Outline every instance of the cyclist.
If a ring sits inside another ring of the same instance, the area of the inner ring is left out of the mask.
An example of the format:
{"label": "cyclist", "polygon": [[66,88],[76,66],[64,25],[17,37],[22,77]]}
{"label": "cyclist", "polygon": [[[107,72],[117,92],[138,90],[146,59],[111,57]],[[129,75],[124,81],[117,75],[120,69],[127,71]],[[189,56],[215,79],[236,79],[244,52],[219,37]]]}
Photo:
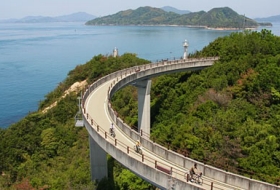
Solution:
{"label": "cyclist", "polygon": [[194,175],[201,176],[202,175],[202,171],[201,173],[197,168],[197,164],[195,163],[193,167],[190,169],[190,173],[191,181],[195,180],[194,177]]}
{"label": "cyclist", "polygon": [[114,125],[115,124],[111,123],[110,128],[110,133],[113,134],[114,130]]}
{"label": "cyclist", "polygon": [[138,153],[141,146],[141,144],[139,140],[137,140],[136,143],[136,150]]}

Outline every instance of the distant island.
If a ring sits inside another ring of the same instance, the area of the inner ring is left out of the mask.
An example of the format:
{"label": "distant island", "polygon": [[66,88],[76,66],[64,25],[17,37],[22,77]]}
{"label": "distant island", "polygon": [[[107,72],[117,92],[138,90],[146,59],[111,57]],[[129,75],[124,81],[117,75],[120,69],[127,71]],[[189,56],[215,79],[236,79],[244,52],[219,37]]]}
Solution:
{"label": "distant island", "polygon": [[165,6],[161,8],[163,10],[167,12],[172,12],[182,15],[183,14],[187,14],[192,12],[188,10],[180,10],[170,6]]}
{"label": "distant island", "polygon": [[67,15],[53,17],[47,16],[29,16],[19,19],[10,19],[0,20],[0,23],[42,23],[65,22],[83,22],[87,25],[158,25],[181,26],[196,27],[220,30],[226,30],[250,28],[255,28],[259,26],[272,26],[271,22],[280,22],[280,15],[273,16],[265,18],[259,18],[253,19],[240,15],[228,7],[218,8],[214,8],[208,12],[202,11],[196,12],[192,12],[188,10],[180,10],[170,6],[165,6],[161,8],[155,8],[147,6],[145,7],[140,7],[135,10],[131,10],[121,11],[111,15],[100,17],[83,12],[78,12]]}
{"label": "distant island", "polygon": [[55,17],[37,16],[29,16],[19,19],[14,19],[0,20],[0,23],[42,23],[61,22],[85,22],[92,19],[96,18],[96,16],[83,12],[79,12],[71,14],[60,16]]}
{"label": "distant island", "polygon": [[261,23],[272,22],[280,22],[280,15],[275,15],[277,16],[272,16],[265,18],[255,18],[255,20]]}
{"label": "distant island", "polygon": [[[121,11],[115,14],[97,18],[91,20],[85,23],[88,25],[162,25],[179,26],[200,27],[212,29],[227,30],[232,30],[248,28],[256,28],[261,25],[256,21],[243,15],[240,15],[228,7],[218,8],[214,8],[207,12],[203,11],[195,12],[188,12],[184,14],[180,14],[173,11],[171,7],[159,8],[155,8],[147,6],[145,7],[140,7],[135,10],[128,9],[130,10]],[[271,26],[271,23],[262,23],[262,26]]]}

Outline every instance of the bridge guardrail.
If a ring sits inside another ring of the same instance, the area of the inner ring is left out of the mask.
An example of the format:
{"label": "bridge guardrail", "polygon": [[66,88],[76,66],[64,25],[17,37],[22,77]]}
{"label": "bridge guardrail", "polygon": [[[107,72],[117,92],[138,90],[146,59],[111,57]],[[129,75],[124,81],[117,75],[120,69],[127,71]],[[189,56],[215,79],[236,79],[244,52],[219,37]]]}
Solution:
{"label": "bridge guardrail", "polygon": [[[116,112],[112,109],[110,104],[108,104],[108,110],[111,117],[116,122],[118,127],[120,127],[122,131],[134,140],[141,139],[141,143],[150,151],[156,152],[158,154],[163,158],[167,160],[175,162],[178,165],[184,168],[190,168],[194,162],[198,163],[198,162],[180,155],[157,144],[146,138],[145,138],[123,122],[118,116]],[[94,89],[105,82],[109,81],[113,78],[117,77],[117,82],[115,80],[108,91],[108,95],[109,99],[115,92],[129,83],[126,79],[123,80],[123,76],[126,78],[131,75],[136,74],[136,75],[147,69],[164,66],[167,64],[180,63],[180,61],[174,61],[158,63],[156,64],[151,64],[130,68],[115,72],[104,77],[100,79],[88,87],[84,94],[83,98],[83,102]],[[237,181],[240,181],[247,186],[242,188],[248,189],[246,187],[259,187],[257,186],[265,187],[269,187],[266,189],[279,189],[275,186],[267,183],[254,180],[241,176],[224,171],[218,169],[204,164],[199,162],[199,167],[203,168],[204,173],[210,173],[214,170],[219,173],[219,178],[222,174],[224,180],[218,179],[222,182],[227,182],[231,183],[236,181],[236,178],[240,178]],[[172,169],[171,174],[175,173],[182,177],[182,171]],[[91,119],[91,124],[93,128],[94,125],[99,126],[95,129],[100,131],[100,126]],[[84,107],[84,103],[82,103],[83,108],[85,117],[87,119],[91,118],[86,112]],[[214,183],[209,181],[209,186],[212,190],[215,186]],[[123,143],[115,141],[115,146]],[[157,163],[155,160],[155,169],[157,169]],[[124,84],[120,85],[120,81],[124,81]],[[108,138],[104,130],[105,139]],[[129,147],[127,147],[127,154],[129,154]],[[163,164],[164,169],[169,167]],[[232,180],[228,175],[234,176]],[[143,155],[142,162],[146,159]],[[189,63],[193,63],[190,60]],[[216,60],[218,58],[213,58]],[[203,59],[206,61],[208,59]],[[258,183],[259,185],[255,184]],[[215,188],[218,189],[218,187]]]}
{"label": "bridge guardrail", "polygon": [[[188,182],[190,181],[186,181],[185,176],[186,170],[178,170],[174,168],[170,165],[168,165],[158,160],[148,156],[145,153],[141,155],[140,154],[135,152],[133,148],[134,147],[129,146],[115,138],[109,135],[109,131],[107,131],[96,123],[89,114],[87,114],[85,108],[84,111],[84,118],[87,123],[91,126],[90,130],[95,130],[99,135],[99,136],[103,138],[109,142],[118,149],[125,153],[131,157],[134,155],[133,157],[137,157],[138,160],[143,163],[150,166],[151,168],[151,165],[155,166],[152,168],[156,170],[159,172],[163,173],[171,178],[175,178],[180,181],[184,183]],[[215,184],[209,180],[205,180],[205,185],[210,187],[208,188],[211,189],[220,189],[222,188],[216,187],[215,188]],[[132,130],[131,129],[131,133],[135,133],[136,137],[138,135],[136,131]]]}

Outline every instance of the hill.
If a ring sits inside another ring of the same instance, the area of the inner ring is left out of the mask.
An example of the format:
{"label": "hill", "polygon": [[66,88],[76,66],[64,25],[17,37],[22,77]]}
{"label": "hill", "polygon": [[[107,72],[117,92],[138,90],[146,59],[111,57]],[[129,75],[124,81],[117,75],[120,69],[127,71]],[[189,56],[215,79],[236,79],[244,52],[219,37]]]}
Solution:
{"label": "hill", "polygon": [[192,11],[186,10],[180,10],[173,7],[167,6],[165,6],[161,8],[163,10],[167,12],[172,12],[182,15],[183,14],[187,14],[191,12]]}
{"label": "hill", "polygon": [[60,16],[55,17],[37,16],[28,16],[20,19],[16,19],[0,20],[0,23],[37,23],[56,22],[85,22],[92,19],[96,18],[96,16],[83,12],[79,12],[71,14]]}
{"label": "hill", "polygon": [[252,27],[256,27],[258,24],[256,22],[249,18],[244,17],[243,15],[239,15],[234,11],[231,9],[227,7],[223,7],[225,8],[216,8],[212,9],[206,13],[202,15],[198,21],[198,24],[216,28],[216,27],[227,28],[239,28]]}
{"label": "hill", "polygon": [[[269,31],[263,29],[261,32],[249,31],[232,33],[228,36],[218,38],[200,51],[189,56],[196,57],[219,56],[220,60],[209,68],[195,72],[186,72],[163,76],[153,79],[151,94],[151,138],[156,142],[173,150],[207,164],[213,165],[225,170],[279,185],[280,171],[280,128],[279,124],[280,110],[280,38]],[[149,61],[138,58],[133,54],[125,54],[116,58],[100,55],[94,57],[86,63],[78,66],[69,72],[67,78],[59,84],[57,88],[45,96],[45,100],[41,102],[37,112],[29,113],[25,118],[5,129],[0,129],[0,190],[21,189],[94,189],[153,189],[152,187],[108,157],[108,179],[104,179],[97,183],[91,183],[89,157],[88,134],[85,128],[75,128],[73,116],[78,112],[77,97],[83,89],[79,89],[77,93],[66,91],[78,82],[85,81],[89,84],[112,72],[139,64],[144,64]],[[137,93],[135,87],[129,86],[116,93],[113,97],[112,104],[124,121],[131,126],[137,124]],[[44,112],[45,108],[50,108],[57,101],[56,105]]]}
{"label": "hill", "polygon": [[86,25],[172,25],[191,26],[195,26],[215,28],[241,28],[248,27],[250,28],[259,26],[257,25],[259,24],[255,21],[242,15],[238,15],[235,11],[227,7],[221,8],[215,8],[207,12],[203,11],[198,12],[194,12],[186,14],[179,14],[172,12],[167,12],[163,10],[158,8],[148,7],[141,7],[135,10],[128,10],[119,12],[115,14],[93,19],[87,22],[86,21]]}
{"label": "hill", "polygon": [[99,185],[91,181],[90,170],[88,134],[86,128],[79,128],[75,127],[74,117],[78,110],[77,98],[83,90],[83,86],[87,83],[90,84],[103,76],[124,68],[135,66],[135,63],[143,64],[148,63],[148,61],[138,58],[133,54],[125,54],[116,58],[109,56],[98,55],[83,65],[79,65],[69,73],[66,79],[57,86],[58,87],[45,96],[45,100],[41,102],[37,111],[29,114],[20,121],[12,125],[5,129],[0,129],[0,190],[7,190],[18,189],[22,190],[39,189],[43,190],[68,189],[119,189],[118,186],[127,186],[127,182],[131,180],[137,182],[137,189],[151,189],[151,185],[124,169],[109,156],[108,160],[109,178],[102,180],[106,182]]}
{"label": "hill", "polygon": [[255,18],[256,21],[261,22],[280,22],[280,15],[276,15],[274,16],[263,18]]}
{"label": "hill", "polygon": [[[190,57],[198,57],[219,56],[220,60],[210,67],[198,72],[188,72],[161,76],[152,80],[151,101],[151,138],[155,142],[201,162],[235,173],[279,185],[280,169],[280,138],[279,134],[280,128],[279,124],[280,106],[280,83],[279,79],[280,71],[280,38],[266,29],[260,32],[248,31],[236,33],[232,33],[228,36],[216,39],[201,51],[195,53]],[[134,95],[138,92],[134,87],[128,87],[114,95],[113,105],[124,122],[132,126],[137,126],[136,113],[137,115],[137,99]]]}
{"label": "hill", "polygon": [[59,16],[54,18],[60,22],[82,22],[90,20],[96,18],[96,16],[83,12],[77,12],[79,13],[74,13],[69,15]]}
{"label": "hill", "polygon": [[128,9],[130,10],[121,11],[115,14],[102,17],[86,22],[86,25],[142,25],[167,24],[171,24],[171,21],[176,18],[180,16],[181,15],[171,12],[167,12],[163,10],[158,8],[146,7],[141,7],[135,10]]}

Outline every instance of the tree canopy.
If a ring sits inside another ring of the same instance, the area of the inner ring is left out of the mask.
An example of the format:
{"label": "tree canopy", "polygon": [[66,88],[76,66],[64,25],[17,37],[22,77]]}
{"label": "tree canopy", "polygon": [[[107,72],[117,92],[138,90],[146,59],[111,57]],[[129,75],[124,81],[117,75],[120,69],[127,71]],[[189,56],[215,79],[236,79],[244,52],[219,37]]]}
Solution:
{"label": "tree canopy", "polygon": [[[96,183],[91,181],[90,170],[88,134],[85,128],[75,128],[74,116],[78,111],[78,103],[77,98],[81,93],[70,93],[65,98],[61,98],[64,92],[75,82],[80,81],[87,80],[89,84],[105,75],[127,67],[135,66],[135,64],[141,64],[148,63],[148,61],[135,57],[137,55],[128,53],[115,58],[111,56],[98,55],[94,57],[88,62],[82,65],[79,65],[69,73],[66,79],[57,86],[53,91],[46,95],[45,100],[41,101],[39,106],[39,110],[29,114],[22,120],[10,126],[6,129],[0,129],[0,189],[7,190],[19,189],[23,190],[38,189],[106,189],[110,190],[115,189],[127,189],[129,180],[133,180],[138,188],[146,189],[152,186],[122,167],[110,157],[108,159],[110,173],[115,173],[109,178]],[[56,101],[58,101],[56,106],[45,113],[41,111]]]}
{"label": "tree canopy", "polygon": [[[250,31],[234,33],[225,37],[218,38],[200,51],[193,53],[189,57],[200,57],[217,56],[221,57],[214,65],[201,71],[180,73],[161,76],[153,79],[151,93],[151,138],[157,142],[187,156],[229,171],[277,184],[280,177],[280,104],[280,38],[266,29],[260,32]],[[63,93],[75,82],[86,80],[89,84],[110,73],[128,67],[148,63],[148,61],[139,58],[134,54],[129,53],[115,58],[111,56],[97,55],[88,62],[73,69],[61,83],[40,102],[38,111],[28,114],[25,118],[5,129],[0,129],[0,189],[135,189],[155,189],[151,185],[137,177],[108,156],[109,176],[98,183],[92,182],[90,175],[88,137],[86,129],[74,127],[74,117],[78,110],[77,101],[78,93],[71,93],[62,98]],[[137,126],[137,93],[135,87],[129,86],[116,93],[113,97],[112,104],[124,121],[132,126]],[[56,101],[57,105],[45,113],[41,111]]]}
{"label": "tree canopy", "polygon": [[[259,24],[255,21],[242,15],[240,15],[228,7],[214,8],[207,12],[203,11],[195,12],[184,14],[179,14],[172,12],[168,12],[163,10],[159,8],[147,7],[140,7],[135,10],[128,9],[130,10],[121,11],[115,14],[101,17],[86,22],[86,25],[176,25],[187,26],[189,25],[202,27],[221,28],[234,28],[238,29],[243,28],[256,28]],[[263,23],[263,25],[272,25],[269,23]]]}
{"label": "tree canopy", "polygon": [[[280,176],[280,145],[279,126],[280,107],[279,103],[280,79],[280,37],[273,35],[269,30],[262,30],[261,32],[251,31],[233,33],[228,36],[219,38],[212,42],[201,51],[193,53],[190,57],[220,56],[219,60],[211,67],[198,72],[187,72],[161,76],[152,80],[151,101],[151,138],[157,142],[176,151],[192,158],[217,167],[250,177],[272,183],[277,183]],[[131,93],[131,99],[125,89],[116,94],[115,100],[115,107],[127,123],[137,125],[137,104],[135,104],[135,92]],[[126,103],[122,106],[119,102],[119,98],[125,96]]]}

